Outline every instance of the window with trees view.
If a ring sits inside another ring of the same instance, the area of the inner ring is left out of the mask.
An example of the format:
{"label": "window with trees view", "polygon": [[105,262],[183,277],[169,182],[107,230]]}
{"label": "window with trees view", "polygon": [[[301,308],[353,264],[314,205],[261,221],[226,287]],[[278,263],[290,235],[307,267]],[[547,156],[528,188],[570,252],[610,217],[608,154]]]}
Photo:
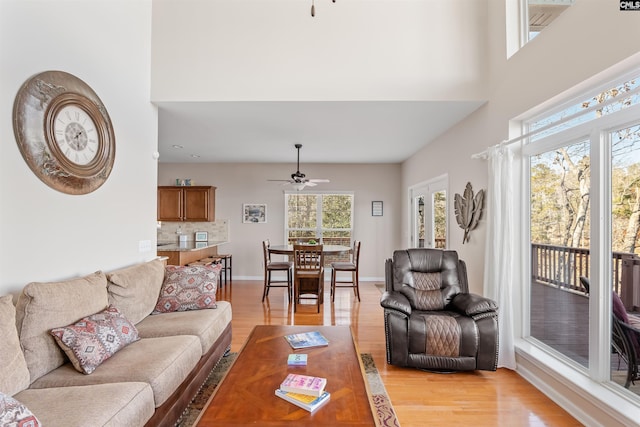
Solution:
{"label": "window with trees view", "polygon": [[[350,193],[309,193],[309,192],[285,193],[286,214],[285,223],[285,240],[290,244],[313,240],[328,245],[340,245],[351,246],[353,235],[353,205],[354,195]],[[326,262],[331,262],[335,259],[327,259]]]}
{"label": "window with trees view", "polygon": [[[639,79],[633,78],[595,92],[590,96],[554,111],[528,124],[530,135],[523,149],[529,170],[529,222],[531,279],[529,297],[529,332],[531,336],[592,372],[610,372],[610,380],[624,386],[627,366],[623,355],[615,351],[599,352],[600,348],[610,349],[612,344],[610,321],[613,312],[609,303],[604,314],[597,301],[621,297],[628,314],[640,310],[640,275],[636,272],[640,262],[638,243],[640,228],[640,114]],[[601,360],[603,354],[610,355],[610,359]],[[599,324],[605,318],[606,329]]]}

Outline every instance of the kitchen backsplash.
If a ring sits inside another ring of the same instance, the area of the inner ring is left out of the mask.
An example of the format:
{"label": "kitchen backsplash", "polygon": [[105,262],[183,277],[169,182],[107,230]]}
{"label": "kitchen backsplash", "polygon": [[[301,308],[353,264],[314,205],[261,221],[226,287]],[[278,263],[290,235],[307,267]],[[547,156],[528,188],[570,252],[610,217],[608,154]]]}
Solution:
{"label": "kitchen backsplash", "polygon": [[160,222],[157,232],[157,242],[177,242],[180,234],[187,236],[187,240],[191,241],[195,240],[194,232],[199,231],[207,231],[209,241],[230,241],[229,234],[229,225],[227,219],[221,219],[214,222],[168,222],[164,221]]}

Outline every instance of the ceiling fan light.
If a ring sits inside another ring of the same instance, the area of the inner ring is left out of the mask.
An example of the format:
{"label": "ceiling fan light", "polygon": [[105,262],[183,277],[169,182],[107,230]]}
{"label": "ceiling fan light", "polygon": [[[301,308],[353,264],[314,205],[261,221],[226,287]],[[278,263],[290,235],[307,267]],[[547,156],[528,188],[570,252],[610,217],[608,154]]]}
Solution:
{"label": "ceiling fan light", "polygon": [[297,191],[299,191],[303,190],[306,184],[303,182],[294,182],[296,183],[292,183],[292,187]]}

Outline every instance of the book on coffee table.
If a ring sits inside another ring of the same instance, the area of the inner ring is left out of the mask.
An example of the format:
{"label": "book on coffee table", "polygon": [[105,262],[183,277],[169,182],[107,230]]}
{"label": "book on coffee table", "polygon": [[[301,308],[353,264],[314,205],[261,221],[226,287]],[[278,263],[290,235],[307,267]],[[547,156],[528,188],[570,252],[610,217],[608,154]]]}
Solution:
{"label": "book on coffee table", "polygon": [[330,400],[330,393],[326,392],[326,391],[322,393],[322,395],[318,397],[301,394],[286,392],[280,389],[275,389],[275,395],[297,406],[310,412],[313,412],[320,407]]}
{"label": "book on coffee table", "polygon": [[293,349],[301,349],[306,348],[323,346],[327,346],[329,342],[321,333],[317,331],[309,332],[295,334],[285,335],[284,337],[289,343]]}
{"label": "book on coffee table", "polygon": [[295,354],[289,354],[288,357],[287,362],[289,366],[306,366],[307,364],[307,354],[297,353],[293,353]]}
{"label": "book on coffee table", "polygon": [[280,390],[287,392],[295,393],[313,396],[317,397],[321,396],[327,383],[327,379],[325,378],[289,373],[280,386]]}

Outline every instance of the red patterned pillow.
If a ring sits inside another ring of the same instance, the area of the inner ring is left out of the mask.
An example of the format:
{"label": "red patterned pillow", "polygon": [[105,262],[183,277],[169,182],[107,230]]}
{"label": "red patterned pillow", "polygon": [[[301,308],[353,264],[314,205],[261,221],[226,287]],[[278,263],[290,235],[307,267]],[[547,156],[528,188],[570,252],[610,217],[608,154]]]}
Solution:
{"label": "red patterned pillow", "polygon": [[213,308],[217,308],[216,301],[216,294],[218,279],[222,266],[219,264],[212,266],[167,266],[165,269],[165,276],[158,301],[152,314]]}
{"label": "red patterned pillow", "polygon": [[122,348],[140,339],[136,327],[120,313],[116,306],[110,305],[105,310],[82,319],[72,325],[59,328],[55,328],[50,331],[58,344],[70,360],[75,368],[81,373],[90,374],[102,363]]}
{"label": "red patterned pillow", "polygon": [[23,404],[12,397],[0,392],[0,425],[3,426],[37,427],[42,426],[40,422],[32,412]]}

